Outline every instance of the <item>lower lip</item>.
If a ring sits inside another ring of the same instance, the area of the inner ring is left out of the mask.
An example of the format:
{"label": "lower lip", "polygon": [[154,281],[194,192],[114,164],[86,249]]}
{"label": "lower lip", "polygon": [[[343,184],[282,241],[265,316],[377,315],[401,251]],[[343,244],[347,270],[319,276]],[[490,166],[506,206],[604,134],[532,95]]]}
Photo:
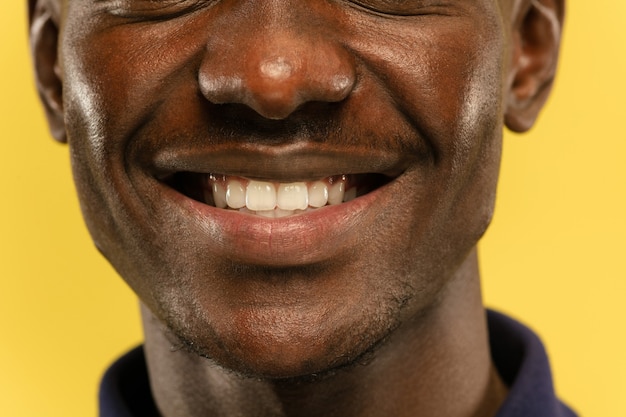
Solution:
{"label": "lower lip", "polygon": [[219,256],[237,263],[253,265],[281,267],[298,266],[322,262],[341,255],[348,249],[357,245],[366,230],[374,226],[377,217],[391,200],[393,184],[397,181],[392,182],[354,200],[337,205],[328,206],[309,212],[283,218],[271,219],[210,206],[187,197],[168,187],[167,191],[177,204],[184,211],[183,215],[191,217],[208,234],[207,238],[212,240],[211,248],[215,249]]}

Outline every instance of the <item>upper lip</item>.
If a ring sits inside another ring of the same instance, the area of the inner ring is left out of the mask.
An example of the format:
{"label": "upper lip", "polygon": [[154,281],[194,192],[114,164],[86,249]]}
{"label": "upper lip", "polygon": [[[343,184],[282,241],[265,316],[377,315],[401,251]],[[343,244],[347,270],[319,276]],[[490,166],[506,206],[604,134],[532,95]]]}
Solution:
{"label": "upper lip", "polygon": [[314,180],[334,175],[345,174],[376,173],[396,178],[406,170],[409,164],[409,156],[391,152],[387,150],[350,148],[346,149],[331,148],[311,143],[283,145],[244,145],[238,143],[231,145],[220,145],[207,149],[185,149],[157,151],[150,158],[151,170],[157,179],[164,179],[178,172],[211,173],[282,182]]}

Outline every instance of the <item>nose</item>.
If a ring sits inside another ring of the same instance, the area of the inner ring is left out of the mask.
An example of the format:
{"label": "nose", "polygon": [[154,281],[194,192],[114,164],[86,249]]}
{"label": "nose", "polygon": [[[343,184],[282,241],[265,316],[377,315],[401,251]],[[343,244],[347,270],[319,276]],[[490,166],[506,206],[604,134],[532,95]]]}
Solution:
{"label": "nose", "polygon": [[276,23],[263,27],[262,23],[252,28],[249,20],[244,24],[230,23],[224,31],[209,39],[199,74],[199,83],[202,94],[213,104],[239,103],[247,106],[265,118],[277,120],[286,118],[304,104],[310,102],[339,102],[348,97],[355,85],[356,76],[353,58],[343,47],[331,39],[327,39],[314,30],[307,32],[300,23],[297,27],[293,22],[282,25]]}

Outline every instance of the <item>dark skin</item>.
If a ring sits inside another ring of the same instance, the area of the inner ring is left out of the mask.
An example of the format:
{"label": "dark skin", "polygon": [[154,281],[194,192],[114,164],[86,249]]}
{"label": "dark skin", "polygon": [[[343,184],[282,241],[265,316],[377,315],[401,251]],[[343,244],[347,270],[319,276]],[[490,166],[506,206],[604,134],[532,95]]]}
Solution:
{"label": "dark skin", "polygon": [[[564,6],[562,0],[355,1],[139,0],[34,0],[30,2],[32,47],[39,89],[54,138],[69,143],[74,176],[85,219],[95,244],[142,300],[148,364],[153,392],[162,416],[494,416],[507,390],[491,364],[475,248],[492,217],[504,124],[514,131],[529,130],[547,97],[554,76]],[[280,219],[269,219],[219,208],[200,198],[199,181],[211,174],[281,183],[316,180],[345,173],[367,187],[355,200]]]}

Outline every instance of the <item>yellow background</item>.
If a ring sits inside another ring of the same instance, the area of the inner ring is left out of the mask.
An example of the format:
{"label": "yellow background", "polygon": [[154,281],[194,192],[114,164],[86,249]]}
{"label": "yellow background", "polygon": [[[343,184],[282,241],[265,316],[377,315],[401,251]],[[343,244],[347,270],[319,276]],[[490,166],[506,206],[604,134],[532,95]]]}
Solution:
{"label": "yellow background", "polygon": [[[521,136],[507,134],[496,218],[481,248],[486,303],[522,319],[541,335],[551,356],[559,394],[585,416],[626,416],[626,136],[624,124],[626,120],[626,2],[621,0],[570,1],[558,83],[546,110],[533,133]],[[67,148],[51,141],[36,99],[28,60],[24,1],[10,0],[0,6],[1,61],[0,70],[0,192],[0,416],[37,416],[80,417],[96,415],[96,394],[99,377],[109,362],[142,339],[134,296],[93,248],[80,217],[70,177]]]}

